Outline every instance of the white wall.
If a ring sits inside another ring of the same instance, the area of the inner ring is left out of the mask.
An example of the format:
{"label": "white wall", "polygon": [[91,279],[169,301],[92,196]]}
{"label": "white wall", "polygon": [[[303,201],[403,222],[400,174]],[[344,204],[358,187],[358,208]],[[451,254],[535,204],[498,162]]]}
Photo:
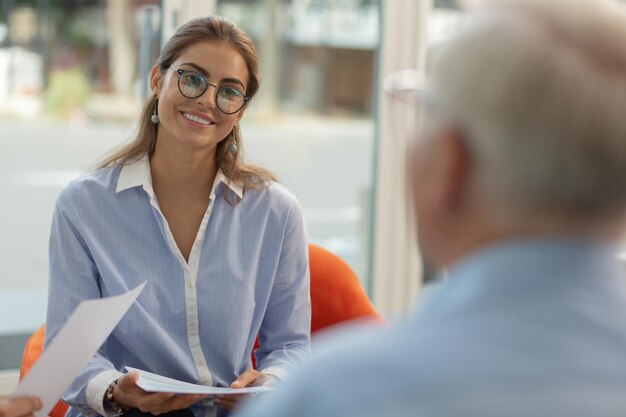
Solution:
{"label": "white wall", "polygon": [[19,378],[19,371],[0,371],[0,395],[10,395],[17,386]]}
{"label": "white wall", "polygon": [[413,211],[407,193],[405,170],[405,159],[410,139],[396,122],[392,100],[383,89],[384,79],[398,70],[413,69],[423,73],[425,68],[427,37],[427,24],[432,8],[432,0],[397,0],[382,2],[381,41],[377,78],[378,98],[378,140],[374,232],[373,236],[374,260],[372,279],[372,295],[374,303],[383,316],[390,318],[403,314],[413,305],[420,287],[422,270],[417,246]]}

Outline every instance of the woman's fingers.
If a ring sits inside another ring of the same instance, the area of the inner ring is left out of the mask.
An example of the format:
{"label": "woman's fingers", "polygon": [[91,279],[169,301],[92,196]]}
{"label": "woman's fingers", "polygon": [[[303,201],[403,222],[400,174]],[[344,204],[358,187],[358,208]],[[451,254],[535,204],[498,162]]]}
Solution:
{"label": "woman's fingers", "polygon": [[[186,409],[207,397],[207,395],[201,394],[189,394],[177,395],[173,393],[150,393],[143,390],[137,386],[138,373],[133,371],[122,376],[118,379],[118,383],[114,395],[117,403],[121,406],[140,409],[138,410],[155,415],[163,414],[175,410]],[[249,380],[247,376],[245,380]]]}
{"label": "woman's fingers", "polygon": [[[250,368],[242,374],[231,384],[231,388],[242,388],[251,386],[268,385],[272,383],[275,379],[270,375],[268,375]],[[249,395],[222,395],[215,397],[215,403],[224,409],[231,411],[235,409],[241,401],[243,401],[249,397]]]}
{"label": "woman's fingers", "polygon": [[170,409],[169,411],[189,408],[191,406],[199,401],[205,399],[208,395],[192,394],[185,395],[181,395],[174,397],[168,405]]}
{"label": "woman's fingers", "polygon": [[121,376],[118,380],[117,386],[115,388],[113,393],[116,403],[122,407],[139,408],[139,403],[144,397],[148,395],[147,393],[137,386],[136,382],[138,378],[138,374],[135,372],[131,372]]}
{"label": "woman's fingers", "polygon": [[241,388],[246,387],[253,384],[257,379],[263,375],[262,373],[257,371],[253,369],[249,369],[239,376],[231,385],[232,388]]}
{"label": "woman's fingers", "polygon": [[138,408],[139,410],[156,415],[163,414],[175,410],[186,409],[206,397],[206,395],[188,394],[182,395],[178,395],[171,393],[155,393],[153,394],[148,394],[140,400]]}
{"label": "woman's fingers", "polygon": [[140,394],[135,396],[136,400],[134,406],[140,410],[140,411],[155,414],[160,414],[168,411],[166,403],[176,395],[172,393],[150,393],[152,394],[145,393],[147,394]]}
{"label": "woman's fingers", "polygon": [[181,395],[177,395],[173,393],[148,393],[137,386],[138,373],[132,372],[124,375],[118,379],[118,383],[114,393],[115,400],[121,406],[140,409],[140,411],[157,415],[169,412],[175,410],[185,409],[206,397],[206,395],[191,394]]}
{"label": "woman's fingers", "polygon": [[[249,369],[242,374],[231,384],[231,388],[243,388],[254,384],[262,375],[261,373],[253,369]],[[233,411],[237,406],[246,396],[244,395],[225,395],[223,396],[216,396],[215,403],[221,407],[229,411]]]}
{"label": "woman's fingers", "polygon": [[244,395],[223,395],[221,396],[215,396],[215,403],[219,406],[229,411],[233,411],[241,401],[248,397]]}
{"label": "woman's fingers", "polygon": [[138,388],[136,384],[138,377],[138,373],[134,371],[122,375],[118,380],[117,387],[118,388],[123,391],[126,391],[133,388]]}

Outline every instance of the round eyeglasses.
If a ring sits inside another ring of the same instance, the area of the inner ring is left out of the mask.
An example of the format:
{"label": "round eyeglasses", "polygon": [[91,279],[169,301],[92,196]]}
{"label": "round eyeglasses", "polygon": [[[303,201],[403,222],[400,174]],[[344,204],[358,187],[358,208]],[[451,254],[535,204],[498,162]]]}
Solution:
{"label": "round eyeglasses", "polygon": [[236,88],[229,86],[217,86],[208,82],[205,76],[195,71],[171,68],[179,74],[178,85],[179,90],[184,97],[189,98],[197,98],[203,95],[207,90],[209,86],[216,87],[216,104],[219,110],[226,114],[234,114],[243,108],[250,98]]}

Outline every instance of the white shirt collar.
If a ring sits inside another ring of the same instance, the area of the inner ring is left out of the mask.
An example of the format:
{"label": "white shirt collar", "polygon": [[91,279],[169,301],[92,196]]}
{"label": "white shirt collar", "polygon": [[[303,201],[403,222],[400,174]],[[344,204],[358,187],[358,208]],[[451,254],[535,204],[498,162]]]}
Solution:
{"label": "white shirt collar", "polygon": [[[142,186],[147,193],[154,198],[154,193],[151,175],[150,164],[147,156],[144,156],[137,160],[125,163],[122,168],[117,182],[116,193],[135,187]],[[215,198],[215,190],[220,183],[224,183],[231,190],[241,199],[243,196],[243,190],[239,185],[234,184],[219,168],[211,191],[211,198]]]}

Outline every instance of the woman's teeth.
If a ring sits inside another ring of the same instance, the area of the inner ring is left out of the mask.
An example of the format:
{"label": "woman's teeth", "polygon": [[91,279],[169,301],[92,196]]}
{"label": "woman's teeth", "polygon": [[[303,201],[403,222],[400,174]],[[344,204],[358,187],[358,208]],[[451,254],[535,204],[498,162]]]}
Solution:
{"label": "woman's teeth", "polygon": [[196,115],[194,115],[187,113],[183,113],[183,116],[189,120],[205,125],[210,125],[213,123],[212,122],[206,119],[200,117]]}

